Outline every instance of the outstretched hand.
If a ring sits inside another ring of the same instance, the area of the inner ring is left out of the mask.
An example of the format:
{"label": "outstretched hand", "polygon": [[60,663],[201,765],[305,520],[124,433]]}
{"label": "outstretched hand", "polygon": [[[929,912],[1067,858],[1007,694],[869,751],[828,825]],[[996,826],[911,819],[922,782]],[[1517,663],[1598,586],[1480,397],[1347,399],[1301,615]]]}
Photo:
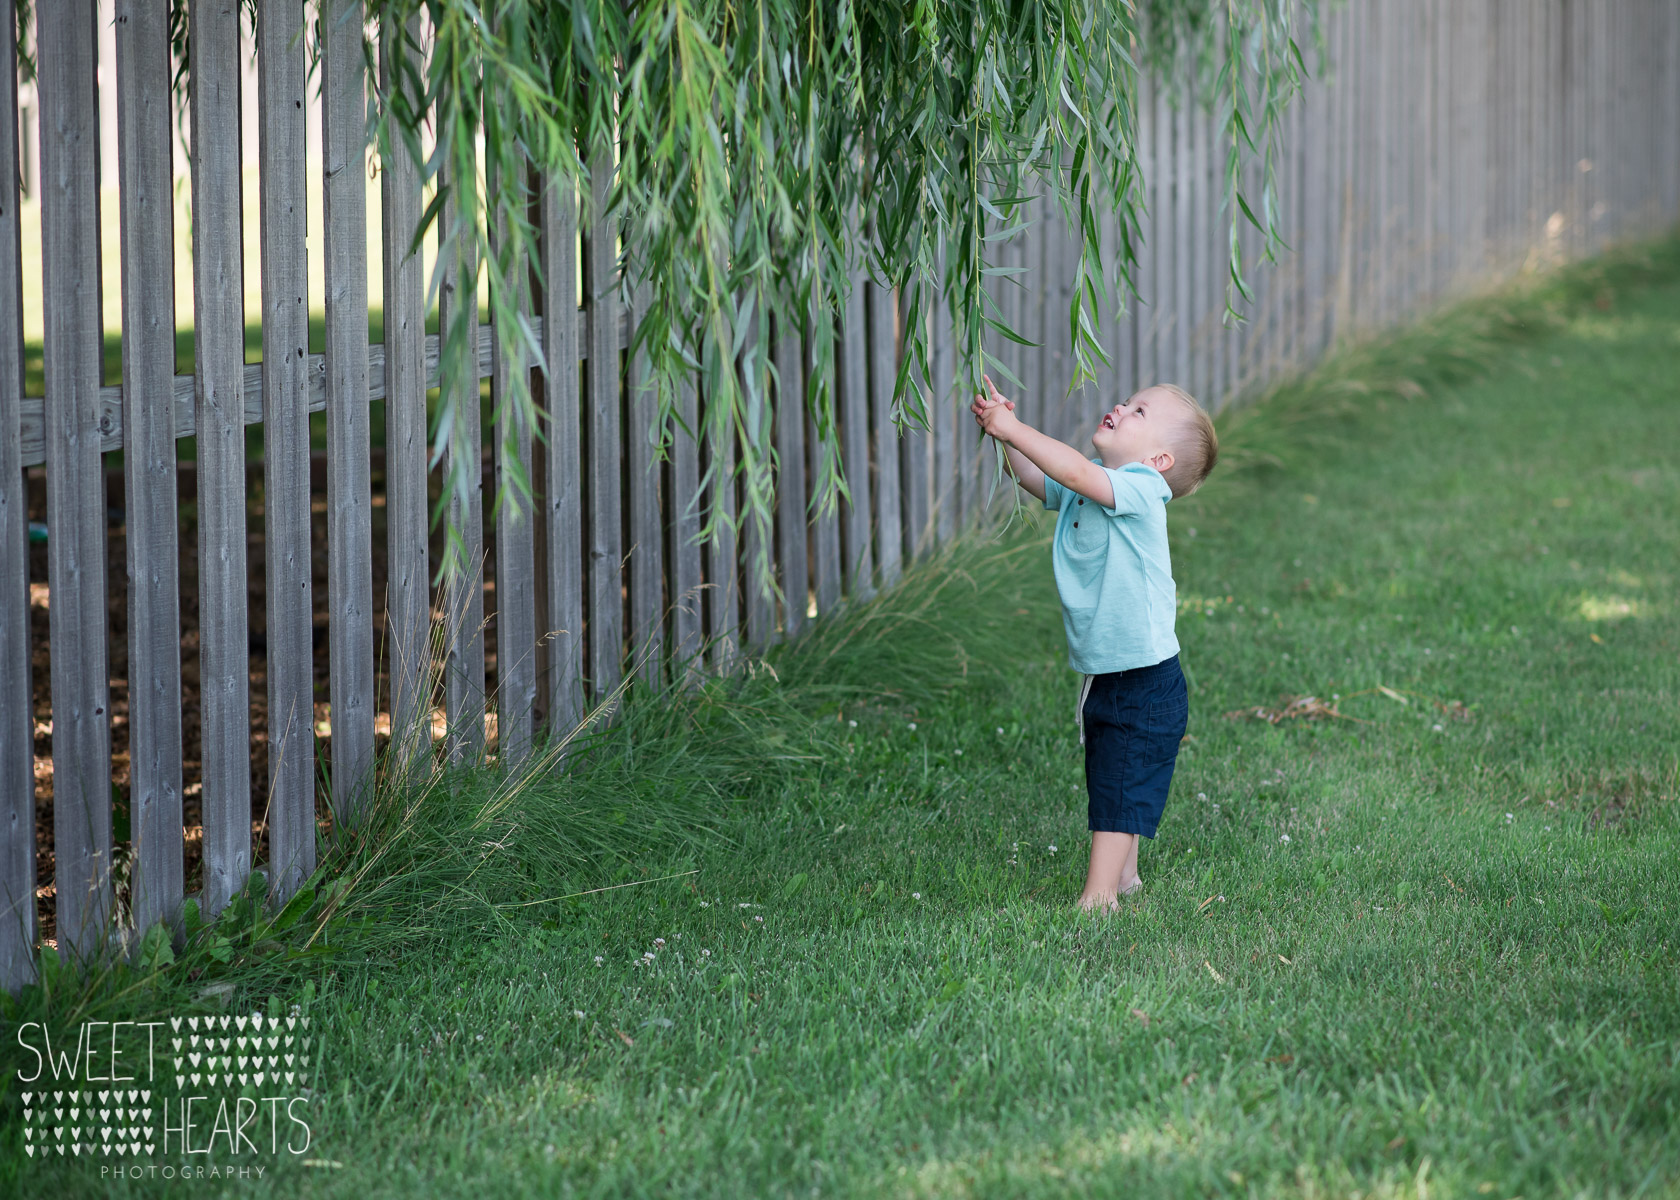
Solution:
{"label": "outstretched hand", "polygon": [[1014,415],[1014,403],[1000,394],[988,376],[982,377],[990,395],[983,396],[977,393],[970,409],[984,433],[1006,443],[1008,432],[1019,422]]}

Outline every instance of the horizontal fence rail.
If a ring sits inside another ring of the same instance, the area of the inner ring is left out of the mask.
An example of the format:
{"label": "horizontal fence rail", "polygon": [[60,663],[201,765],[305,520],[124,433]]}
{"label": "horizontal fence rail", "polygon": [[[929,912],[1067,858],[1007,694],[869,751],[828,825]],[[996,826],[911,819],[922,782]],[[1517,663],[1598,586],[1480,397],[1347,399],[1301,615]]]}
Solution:
{"label": "horizontal fence rail", "polygon": [[[440,319],[467,305],[479,363],[456,397],[473,447],[462,462],[429,466],[426,396],[438,386],[438,337],[426,334],[426,274],[407,237],[424,205],[416,170],[404,159],[364,171],[366,98],[384,88],[390,30],[367,57],[361,0],[278,0],[258,4],[259,51],[234,5],[191,2],[191,228],[171,221],[171,66],[162,6],[129,0],[34,5],[40,80],[0,85],[0,156],[14,176],[0,191],[0,982],[13,991],[33,978],[42,934],[79,960],[103,953],[114,915],[125,941],[154,920],[179,925],[188,888],[212,915],[262,866],[274,898],[288,897],[314,869],[318,833],[355,821],[388,744],[387,773],[529,757],[545,734],[566,734],[619,685],[697,684],[890,587],[921,558],[1001,514],[1014,499],[969,416],[947,314],[928,315],[931,430],[896,431],[889,419],[906,315],[893,292],[860,274],[836,326],[835,420],[853,500],[826,514],[812,510],[821,446],[805,398],[813,330],[755,322],[737,369],[757,373],[763,439],[778,455],[773,523],[697,542],[705,517],[742,511],[735,443],[676,434],[665,462],[652,451],[645,363],[626,352],[646,296],[625,291],[614,224],[586,221],[610,188],[613,146],[588,146],[593,196],[547,180],[533,203],[535,271],[516,276],[547,375],[479,320],[475,262],[443,283]],[[1096,414],[1143,385],[1174,381],[1217,410],[1306,368],[1329,350],[1515,276],[1669,229],[1680,214],[1680,9],[1662,0],[1352,0],[1324,13],[1327,58],[1288,113],[1276,166],[1283,259],[1255,269],[1261,239],[1245,224],[1237,237],[1255,289],[1237,326],[1222,321],[1228,278],[1224,132],[1169,79],[1143,79],[1136,127],[1147,209],[1133,301],[1097,330],[1109,360],[1095,385],[1070,393],[1069,310],[1078,242],[1046,201],[1031,201],[1029,230],[997,251],[1020,275],[987,283],[1003,316],[1035,344],[991,346],[1023,419],[1085,450]],[[468,471],[468,496],[448,500],[470,565],[463,579],[435,583],[443,543],[428,521],[445,465]],[[480,427],[480,380],[498,401],[526,373],[545,418],[542,431]],[[119,212],[121,328],[101,322],[101,182]],[[535,511],[485,513],[482,494],[520,472],[533,481]],[[245,278],[260,279],[261,362],[245,362]],[[703,430],[709,397],[691,382],[677,399],[688,428]],[[194,374],[176,372],[174,320],[191,315]],[[106,336],[121,335],[122,381],[108,384],[100,360]],[[256,254],[247,253],[241,210],[256,172]],[[32,339],[39,337],[45,396],[24,394]],[[382,293],[384,343],[367,342],[371,285]],[[750,585],[760,556],[772,563],[784,600]],[[13,3],[0,12],[0,53],[15,60]],[[309,353],[311,314],[324,311],[324,352]],[[162,302],[187,274],[192,307]],[[1098,234],[1112,256],[1121,236],[1111,216]],[[323,238],[309,241],[310,205],[321,205]],[[262,457],[247,459],[249,426],[262,430]],[[305,37],[324,37],[313,76]],[[311,414],[328,449],[311,454]],[[311,252],[325,260],[312,292]]]}

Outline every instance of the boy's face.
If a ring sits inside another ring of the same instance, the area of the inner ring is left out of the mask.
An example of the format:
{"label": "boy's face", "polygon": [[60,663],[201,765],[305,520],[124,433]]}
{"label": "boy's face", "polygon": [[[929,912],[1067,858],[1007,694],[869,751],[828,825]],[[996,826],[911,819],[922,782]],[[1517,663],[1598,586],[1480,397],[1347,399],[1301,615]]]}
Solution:
{"label": "boy's face", "polygon": [[1100,416],[1091,439],[1104,465],[1116,468],[1133,462],[1143,462],[1163,472],[1172,465],[1173,457],[1169,444],[1182,416],[1182,401],[1169,391],[1154,387],[1142,389]]}

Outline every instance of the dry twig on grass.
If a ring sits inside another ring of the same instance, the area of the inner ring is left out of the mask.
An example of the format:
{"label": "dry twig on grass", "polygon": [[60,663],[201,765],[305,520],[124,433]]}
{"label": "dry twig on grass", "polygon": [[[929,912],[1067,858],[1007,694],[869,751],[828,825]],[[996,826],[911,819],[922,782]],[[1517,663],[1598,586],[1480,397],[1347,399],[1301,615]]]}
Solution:
{"label": "dry twig on grass", "polygon": [[1224,714],[1227,720],[1246,719],[1262,720],[1274,725],[1288,719],[1303,719],[1307,720],[1332,718],[1370,723],[1341,712],[1332,703],[1314,696],[1296,696],[1285,694],[1280,697],[1281,707],[1274,708],[1258,705],[1231,711]]}

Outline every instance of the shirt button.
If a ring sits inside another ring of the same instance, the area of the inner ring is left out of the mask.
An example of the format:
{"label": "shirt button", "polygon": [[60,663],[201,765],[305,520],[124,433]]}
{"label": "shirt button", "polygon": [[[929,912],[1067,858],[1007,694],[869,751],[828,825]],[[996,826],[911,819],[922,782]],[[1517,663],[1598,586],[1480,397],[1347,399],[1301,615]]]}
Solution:
{"label": "shirt button", "polygon": [[1078,526],[1078,522],[1076,521],[1074,522],[1073,523],[1073,527],[1077,528]]}
{"label": "shirt button", "polygon": [[1081,498],[1078,502],[1081,506],[1085,502],[1083,498]]}

